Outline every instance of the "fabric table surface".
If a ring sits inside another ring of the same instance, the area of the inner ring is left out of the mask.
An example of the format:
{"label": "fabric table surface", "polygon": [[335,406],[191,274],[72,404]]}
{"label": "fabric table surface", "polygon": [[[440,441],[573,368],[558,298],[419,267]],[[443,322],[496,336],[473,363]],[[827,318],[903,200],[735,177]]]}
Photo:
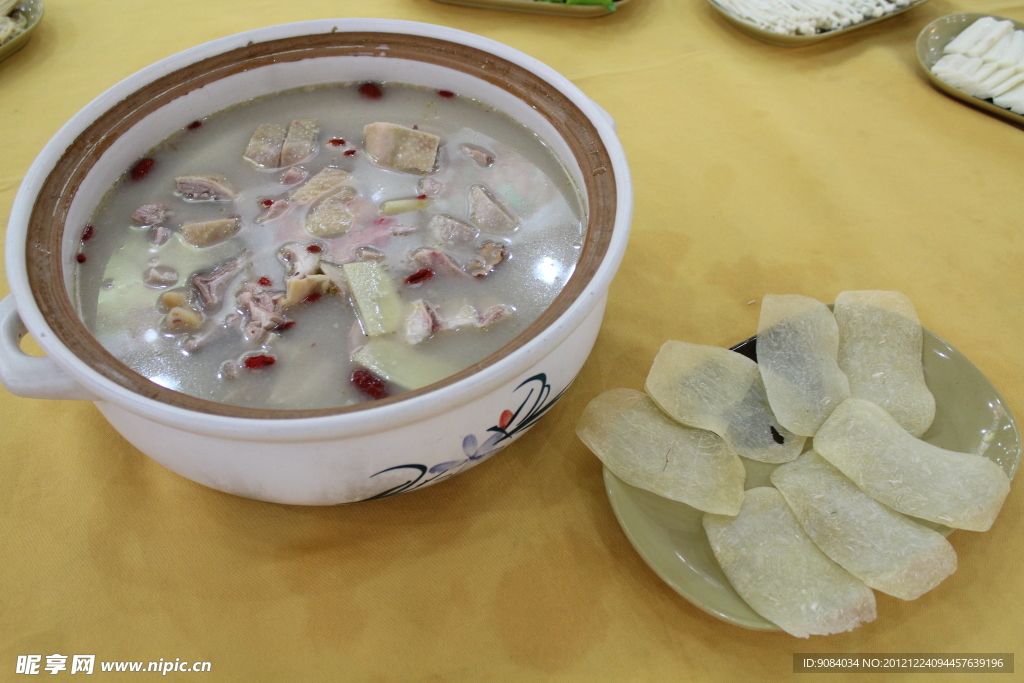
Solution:
{"label": "fabric table surface", "polygon": [[308,0],[285,4],[263,0],[141,2],[46,0],[45,17],[26,48],[0,64],[0,225],[6,225],[22,176],[59,127],[106,88],[155,61],[207,41],[249,29],[292,21],[352,16],[412,19],[474,32],[518,48],[562,73],[615,117],[632,172],[635,200],[632,234],[593,353],[569,391],[529,433],[490,460],[442,484],[388,499],[345,506],[301,508],[242,499],[197,485],[153,462],[119,436],[90,402],[23,399],[0,389],[0,680],[16,680],[19,655],[68,655],[95,654],[99,679],[101,661],[210,661],[202,680],[522,681],[863,680],[863,674],[793,674],[793,653],[1024,653],[1024,499],[1015,485],[991,531],[952,533],[960,568],[935,590],[910,603],[878,594],[878,619],[849,633],[800,641],[783,633],[745,630],[713,618],[675,593],[639,558],[617,523],[604,489],[601,464],[575,436],[575,425],[589,400],[609,387],[641,388],[656,351],[668,339],[729,347],[755,333],[760,301],[768,293],[797,293],[830,302],[845,289],[901,290],[913,300],[923,324],[963,352],[992,380],[1013,411],[1024,417],[1024,194],[1021,190],[1024,130],[952,99],[931,86],[914,56],[916,35],[934,18],[965,10],[1024,20],[1024,3],[1005,0],[932,0],[894,18],[808,47],[777,47],[740,33],[703,0],[632,0],[608,17],[584,19],[461,7],[425,0]]}

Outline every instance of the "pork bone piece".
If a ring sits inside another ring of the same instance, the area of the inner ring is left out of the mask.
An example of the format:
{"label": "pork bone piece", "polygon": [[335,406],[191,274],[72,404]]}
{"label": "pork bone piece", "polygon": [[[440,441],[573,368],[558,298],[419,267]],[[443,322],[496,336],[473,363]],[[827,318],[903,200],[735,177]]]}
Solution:
{"label": "pork bone piece", "polygon": [[907,296],[899,292],[881,291],[846,291],[836,297],[834,312],[839,331],[838,365],[849,380],[851,396],[871,401],[884,409],[913,436],[920,437],[930,426],[935,414],[935,399],[925,383],[922,361],[923,332],[915,309]]}
{"label": "pork bone piece", "polygon": [[237,196],[233,188],[223,177],[211,175],[189,175],[175,178],[176,192],[187,201],[231,201]]}
{"label": "pork bone piece", "polygon": [[984,531],[990,528],[1009,490],[1009,480],[1001,467],[983,456],[946,450],[913,437],[882,408],[866,400],[851,398],[843,402],[820,428],[813,441],[817,452],[851,479],[857,486],[880,502],[902,513],[955,528]]}
{"label": "pork bone piece", "polygon": [[576,433],[588,448],[618,477],[629,484],[707,512],[736,516],[742,503],[746,471],[739,458],[720,437],[712,432],[683,426],[666,416],[645,393],[622,387],[606,391],[594,398],[586,408],[576,428]]}
{"label": "pork bone piece", "polygon": [[850,395],[849,382],[837,363],[839,337],[838,326],[832,313],[826,305],[812,298],[796,295],[766,295],[762,302],[757,338],[757,352],[758,364],[772,410],[782,424],[796,435],[813,436],[818,428],[835,408]]}
{"label": "pork bone piece", "polygon": [[346,183],[352,178],[351,173],[342,169],[333,167],[325,167],[302,185],[292,190],[288,198],[295,204],[304,205],[312,203],[317,199],[334,191]]}
{"label": "pork bone piece", "polygon": [[881,504],[865,493],[837,469],[812,450],[805,453],[796,460],[778,467],[771,473],[771,482],[780,491],[804,530],[827,556],[872,588],[904,600],[913,600],[936,586],[957,569],[957,558],[953,547],[942,535]]}
{"label": "pork bone piece", "polygon": [[826,635],[848,631],[877,617],[874,593],[865,584],[828,558],[805,532],[779,492],[770,486],[747,490],[739,515],[732,517],[705,512],[703,524],[716,559],[737,593],[759,614],[794,636]]}
{"label": "pork bone piece", "polygon": [[311,156],[315,147],[316,137],[319,131],[317,119],[298,119],[291,122],[281,148],[280,155],[280,167],[290,166],[300,162]]}
{"label": "pork bone piece", "polygon": [[240,223],[237,217],[218,219],[208,221],[189,223],[182,226],[179,231],[183,239],[193,246],[200,248],[209,247],[223,242],[235,235],[240,229]]}
{"label": "pork bone piece", "polygon": [[282,148],[285,142],[287,131],[283,125],[275,124],[261,124],[256,130],[251,138],[243,155],[244,159],[261,168],[277,168],[281,165]]}
{"label": "pork bone piece", "polygon": [[502,205],[488,189],[481,185],[474,185],[469,189],[468,202],[468,213],[471,220],[482,229],[492,233],[507,235],[515,231],[519,226],[518,222],[511,212]]}
{"label": "pork bone piece", "polygon": [[431,173],[435,167],[440,138],[432,134],[391,123],[376,122],[364,126],[364,150],[371,160],[383,167],[398,171],[425,175]]}
{"label": "pork bone piece", "polygon": [[660,349],[648,374],[644,389],[669,416],[688,426],[708,430],[718,434],[738,454],[751,459],[769,463],[782,463],[795,459],[801,452],[805,439],[788,431],[772,414],[757,365],[754,361],[728,349],[668,340]]}

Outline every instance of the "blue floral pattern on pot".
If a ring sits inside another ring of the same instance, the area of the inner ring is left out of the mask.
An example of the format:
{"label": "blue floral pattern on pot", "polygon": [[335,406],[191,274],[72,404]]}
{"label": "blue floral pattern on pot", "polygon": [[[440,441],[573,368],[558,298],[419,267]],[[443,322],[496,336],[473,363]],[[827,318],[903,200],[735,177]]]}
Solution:
{"label": "blue floral pattern on pot", "polygon": [[391,467],[374,474],[371,478],[388,472],[407,471],[410,480],[372,496],[370,500],[386,497],[410,491],[453,476],[469,466],[485,459],[507,446],[515,436],[529,428],[561,398],[568,386],[552,398],[552,390],[545,373],[540,373],[527,379],[513,390],[513,394],[525,389],[526,393],[518,407],[514,411],[506,409],[500,415],[496,424],[485,431],[491,434],[481,442],[475,434],[467,434],[462,441],[462,449],[465,457],[428,467],[421,464],[408,464]]}

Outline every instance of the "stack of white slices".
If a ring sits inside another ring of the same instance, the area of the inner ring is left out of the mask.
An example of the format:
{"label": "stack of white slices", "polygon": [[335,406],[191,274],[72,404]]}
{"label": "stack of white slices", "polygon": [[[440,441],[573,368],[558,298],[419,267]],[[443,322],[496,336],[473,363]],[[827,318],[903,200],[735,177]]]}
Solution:
{"label": "stack of white slices", "polygon": [[812,35],[845,28],[880,17],[908,6],[913,0],[715,0],[718,4],[736,17],[767,31],[788,35]]}
{"label": "stack of white slices", "polygon": [[932,67],[932,73],[942,81],[974,97],[992,100],[996,105],[1024,116],[1024,31],[1015,29],[1013,22],[992,17],[982,17],[967,27],[943,48],[944,55]]}
{"label": "stack of white slices", "polygon": [[[617,388],[600,394],[588,405],[576,430],[581,439],[621,480],[704,511],[703,525],[717,561],[739,595],[758,613],[792,635],[803,637],[847,631],[877,616],[873,589],[910,601],[936,586],[957,569],[956,553],[943,535],[917,521],[924,520],[954,528],[984,531],[991,526],[1010,488],[1003,468],[981,455],[948,451],[921,440],[935,416],[935,401],[926,384],[922,364],[923,331],[912,303],[900,292],[860,291],[839,294],[833,311],[816,299],[795,295],[768,295],[763,299],[757,339],[757,363],[729,349],[668,341],[660,349],[645,383],[645,392]],[[743,458],[779,465],[771,474],[771,485],[746,490]]]}

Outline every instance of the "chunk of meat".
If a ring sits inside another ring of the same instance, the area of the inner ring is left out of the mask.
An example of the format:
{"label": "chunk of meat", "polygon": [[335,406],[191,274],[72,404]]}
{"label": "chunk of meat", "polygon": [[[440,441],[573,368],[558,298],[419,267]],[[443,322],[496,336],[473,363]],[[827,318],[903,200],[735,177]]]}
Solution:
{"label": "chunk of meat", "polygon": [[479,232],[475,227],[449,216],[440,214],[432,217],[428,224],[428,228],[435,237],[444,244],[455,246],[469,244],[479,236]]}
{"label": "chunk of meat", "polygon": [[180,234],[186,242],[198,248],[209,247],[223,242],[235,235],[240,230],[241,225],[238,217],[227,218],[186,224],[181,227]]}
{"label": "chunk of meat", "polygon": [[307,171],[300,167],[292,166],[281,176],[280,183],[284,185],[294,185],[305,181],[309,176]]}
{"label": "chunk of meat", "polygon": [[339,168],[328,166],[317,173],[304,184],[292,190],[288,198],[297,205],[308,205],[321,197],[331,193],[349,181],[352,176],[348,171]]}
{"label": "chunk of meat", "polygon": [[356,249],[355,254],[356,258],[362,261],[383,261],[385,258],[385,254],[380,250],[374,247],[368,246],[362,246]]}
{"label": "chunk of meat", "polygon": [[466,267],[466,272],[476,277],[483,277],[493,272],[495,267],[505,259],[506,253],[506,247],[503,243],[488,241],[482,244],[477,255],[469,260]]}
{"label": "chunk of meat", "polygon": [[140,207],[131,215],[132,219],[137,225],[144,226],[154,226],[163,223],[170,214],[166,205],[162,203],[150,203]]}
{"label": "chunk of meat", "polygon": [[354,189],[350,187],[343,187],[340,191],[325,198],[310,211],[306,218],[304,226],[307,233],[316,237],[336,237],[347,233],[352,227],[355,218],[348,205],[355,195]]}
{"label": "chunk of meat", "polygon": [[177,283],[179,276],[177,271],[173,267],[157,265],[150,268],[145,271],[143,275],[144,284],[148,287],[161,289],[173,286]]}
{"label": "chunk of meat", "polygon": [[279,251],[279,256],[288,266],[287,277],[304,276],[320,273],[321,251],[317,249],[318,245],[313,245],[296,242],[283,245]]}
{"label": "chunk of meat", "polygon": [[415,250],[411,256],[414,261],[436,272],[447,273],[467,277],[468,276],[453,258],[441,250],[426,247]]}
{"label": "chunk of meat", "polygon": [[171,229],[164,225],[157,225],[150,228],[149,237],[150,241],[153,246],[161,246],[167,242],[171,235]]}
{"label": "chunk of meat", "polygon": [[285,164],[281,164],[282,148],[285,142],[287,132],[284,126],[277,124],[263,124],[258,126],[250,140],[242,158],[261,168],[276,168]]}
{"label": "chunk of meat", "polygon": [[391,123],[376,122],[364,126],[364,149],[370,159],[379,165],[393,170],[424,175],[432,172],[435,167],[440,138],[432,134]]}
{"label": "chunk of meat", "polygon": [[403,337],[408,344],[418,344],[443,327],[429,303],[423,300],[413,302],[409,313],[406,318],[403,330]]}
{"label": "chunk of meat", "polygon": [[492,166],[495,162],[495,156],[484,148],[471,144],[465,143],[459,146],[460,151],[479,166],[485,168]]}
{"label": "chunk of meat", "polygon": [[249,261],[252,255],[251,251],[245,250],[230,260],[219,265],[209,272],[195,274],[191,280],[203,309],[210,309],[220,304],[230,283],[239,272]]}
{"label": "chunk of meat", "polygon": [[509,234],[513,232],[519,227],[518,222],[511,212],[501,205],[492,193],[482,185],[477,184],[471,187],[469,191],[468,201],[469,215],[470,219],[484,230],[499,234]]}
{"label": "chunk of meat", "polygon": [[310,300],[311,295],[325,293],[331,288],[331,279],[325,274],[313,274],[311,275],[298,275],[286,279],[286,296],[279,301],[281,308],[286,308],[305,301]]}
{"label": "chunk of meat", "polygon": [[466,303],[455,316],[447,319],[438,319],[443,329],[452,330],[467,327],[474,327],[478,329],[486,329],[512,313],[512,308],[504,304],[498,304],[491,306],[481,313],[472,305]]}
{"label": "chunk of meat", "polygon": [[201,313],[193,309],[185,307],[175,307],[168,312],[164,319],[163,326],[168,332],[175,333],[182,333],[193,332],[199,330],[203,322],[203,317]]}
{"label": "chunk of meat", "polygon": [[311,156],[314,150],[317,135],[319,131],[317,119],[299,119],[292,121],[289,127],[280,152],[280,166],[290,166],[300,162]]}
{"label": "chunk of meat", "polygon": [[189,175],[175,178],[176,191],[184,199],[188,201],[231,201],[237,196],[235,191],[223,177],[211,175]]}
{"label": "chunk of meat", "polygon": [[285,322],[285,318],[280,305],[280,298],[257,282],[248,281],[244,283],[236,298],[240,310],[246,318],[244,326],[244,333],[247,339],[260,343],[266,338],[268,334]]}
{"label": "chunk of meat", "polygon": [[289,213],[294,205],[288,200],[283,199],[274,201],[261,212],[254,220],[259,224],[278,219]]}
{"label": "chunk of meat", "polygon": [[438,196],[443,190],[445,184],[433,177],[425,177],[420,179],[417,185],[418,194],[430,196]]}

